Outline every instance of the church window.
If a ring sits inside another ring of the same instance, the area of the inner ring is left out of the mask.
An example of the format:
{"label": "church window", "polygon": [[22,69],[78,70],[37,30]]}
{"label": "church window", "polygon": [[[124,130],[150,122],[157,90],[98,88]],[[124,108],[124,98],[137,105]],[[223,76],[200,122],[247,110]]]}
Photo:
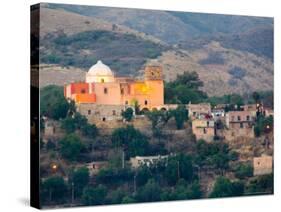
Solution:
{"label": "church window", "polygon": [[104,79],[102,77],[101,82],[102,83],[104,83]]}
{"label": "church window", "polygon": [[108,93],[108,89],[106,88],[104,88],[104,94],[107,94]]}
{"label": "church window", "polygon": [[148,103],[148,101],[146,99],[144,103],[146,106]]}

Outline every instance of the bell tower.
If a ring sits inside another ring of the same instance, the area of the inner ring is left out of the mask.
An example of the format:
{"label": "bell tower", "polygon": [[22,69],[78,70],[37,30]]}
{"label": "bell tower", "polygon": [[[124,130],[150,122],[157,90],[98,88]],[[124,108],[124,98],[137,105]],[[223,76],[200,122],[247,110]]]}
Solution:
{"label": "bell tower", "polygon": [[145,81],[152,80],[163,80],[163,74],[162,67],[160,66],[146,66],[145,68],[144,75]]}

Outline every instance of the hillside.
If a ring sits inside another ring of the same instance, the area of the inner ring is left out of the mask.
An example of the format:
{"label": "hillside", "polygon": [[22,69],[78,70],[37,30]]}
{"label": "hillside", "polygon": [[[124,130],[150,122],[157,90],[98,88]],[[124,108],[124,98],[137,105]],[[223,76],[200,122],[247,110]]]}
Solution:
{"label": "hillside", "polygon": [[108,21],[112,23],[119,24],[156,37],[166,42],[173,44],[183,41],[201,37],[205,38],[209,36],[218,35],[230,35],[234,33],[242,33],[249,30],[249,29],[263,26],[272,27],[274,22],[269,18],[259,17],[239,16],[229,15],[209,14],[178,12],[153,10],[131,9],[104,7],[95,7],[78,5],[74,6],[65,4],[49,4],[48,7],[52,8],[61,9],[83,15],[97,18]]}
{"label": "hillside", "polygon": [[262,27],[273,27],[273,22],[271,18],[247,16],[229,15],[217,14],[197,13],[175,12],[170,11],[169,13],[176,17],[186,24],[194,28],[196,32],[192,37],[193,39],[198,37],[205,38],[211,36],[216,36],[220,35],[222,36],[243,33],[248,30],[253,28]]}
{"label": "hillside", "polygon": [[151,61],[151,63],[162,64],[164,67],[164,71],[165,79],[168,81],[174,80],[178,74],[181,74],[185,71],[196,71],[199,75],[200,79],[204,82],[204,86],[203,90],[212,96],[215,95],[221,96],[219,95],[234,93],[241,93],[239,94],[250,92],[257,90],[271,90],[273,83],[273,67],[271,61],[262,57],[259,57],[253,54],[232,49],[223,48],[218,42],[211,42],[211,43],[198,50],[188,52],[184,50],[170,51],[165,52],[155,60]]}
{"label": "hillside", "polygon": [[57,9],[62,9],[66,11],[70,11],[74,13],[107,21],[113,23],[128,27],[137,31],[145,33],[147,35],[151,35],[165,42],[171,43],[175,43],[179,40],[184,40],[189,35],[193,34],[194,29],[188,26],[180,20],[172,15],[164,11],[158,11],[135,9],[131,9],[103,7],[79,6],[75,6],[64,4],[49,4],[47,7]]}
{"label": "hillside", "polygon": [[56,85],[62,86],[69,83],[74,82],[84,81],[85,79],[85,70],[73,67],[64,67],[57,65],[41,64],[40,67],[40,74],[39,83],[40,87],[42,87],[55,84]]}
{"label": "hillside", "polygon": [[[128,27],[114,24],[101,19],[88,17],[74,13],[59,9],[54,9],[46,8],[46,4],[42,4],[40,8],[40,19],[41,23],[40,28],[40,36],[43,37],[48,34],[59,33],[64,33],[68,35],[72,35],[78,33],[86,31],[96,30],[113,31],[124,34],[132,34],[143,39],[148,40],[152,42],[159,43],[164,43],[160,40],[149,35],[145,35],[143,32],[139,32]],[[32,11],[31,16],[35,16],[38,11]]]}
{"label": "hillside", "polygon": [[273,52],[274,54],[273,45],[274,35],[273,28],[271,27],[261,27],[252,29],[240,34],[234,34],[230,36],[227,36],[221,37],[217,39],[224,47],[229,48],[237,49],[237,50],[250,52],[257,55],[261,56],[265,56],[273,61]]}
{"label": "hillside", "polygon": [[162,51],[166,50],[167,48],[159,44],[143,39],[132,34],[125,34],[107,31],[95,30],[93,31],[85,31],[71,35],[61,34],[57,36],[49,36],[41,40],[42,47],[40,50],[40,59],[42,63],[55,64],[59,64],[62,66],[73,66],[78,68],[89,69],[96,61],[101,59],[115,71],[119,75],[130,75],[134,76],[136,71],[140,69],[147,59],[151,58],[155,58],[160,55]]}
{"label": "hillside", "polygon": [[[100,58],[105,64],[109,65],[118,76],[142,76],[143,65],[156,63],[163,66],[166,81],[174,80],[177,74],[181,74],[185,71],[196,71],[204,84],[203,90],[210,95],[220,95],[232,93],[242,93],[260,90],[273,90],[273,34],[272,19],[266,18],[235,16],[228,16],[192,13],[180,13],[161,11],[151,11],[147,10],[78,6],[54,4],[44,4],[41,8],[41,18],[42,22],[41,29],[41,38],[40,57],[41,63],[55,65],[56,69],[44,68],[44,75],[41,81],[41,85],[51,84],[52,78],[56,79],[56,72],[59,79],[63,76],[66,82],[84,79],[84,73]],[[64,84],[59,80],[53,80],[53,84]]]}

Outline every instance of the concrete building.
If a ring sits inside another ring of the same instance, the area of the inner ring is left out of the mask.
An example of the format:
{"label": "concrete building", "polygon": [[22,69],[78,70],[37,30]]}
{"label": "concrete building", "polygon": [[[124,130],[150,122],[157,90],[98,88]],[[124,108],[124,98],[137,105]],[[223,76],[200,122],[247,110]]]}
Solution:
{"label": "concrete building", "polygon": [[168,158],[168,155],[164,155],[164,156],[159,155],[157,156],[138,156],[131,158],[130,159],[131,166],[134,168],[137,168],[143,165],[150,166],[150,165],[155,163],[161,160],[164,160]]}
{"label": "concrete building", "polygon": [[189,117],[192,119],[200,118],[200,116],[208,114],[209,115],[211,115],[211,107],[210,103],[205,103],[193,104],[189,103],[187,107],[189,112]]}
{"label": "concrete building", "polygon": [[192,120],[192,131],[196,138],[196,140],[203,139],[208,142],[213,141],[215,134],[215,121],[211,118],[199,118],[201,119],[196,119]]}
{"label": "concrete building", "polygon": [[254,176],[260,175],[271,174],[273,170],[273,160],[272,156],[262,155],[264,156],[259,157],[255,157],[253,160]]}
{"label": "concrete building", "polygon": [[229,111],[226,115],[225,120],[227,129],[225,133],[225,137],[227,140],[231,140],[240,136],[253,138],[254,136],[254,131],[255,113],[254,115],[252,111]]}
{"label": "concrete building", "polygon": [[254,115],[257,111],[257,105],[255,104],[247,104],[240,107],[244,110],[243,111],[253,112]]}
{"label": "concrete building", "polygon": [[221,108],[216,108],[216,107],[212,109],[211,112],[212,117],[216,120],[220,120],[218,119],[224,120],[225,116],[225,110]]}

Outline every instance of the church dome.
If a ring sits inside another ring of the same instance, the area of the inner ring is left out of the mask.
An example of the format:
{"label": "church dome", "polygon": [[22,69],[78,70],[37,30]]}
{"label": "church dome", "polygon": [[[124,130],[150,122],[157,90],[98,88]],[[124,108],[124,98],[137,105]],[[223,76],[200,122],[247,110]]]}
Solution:
{"label": "church dome", "polygon": [[103,64],[101,60],[100,59],[97,63],[90,68],[86,75],[86,82],[90,83],[93,82],[110,82],[114,81],[114,75],[110,68],[107,65]]}
{"label": "church dome", "polygon": [[101,60],[98,61],[98,62],[89,69],[88,74],[94,75],[97,76],[104,76],[113,75],[113,73],[109,67],[107,65],[103,64]]}

